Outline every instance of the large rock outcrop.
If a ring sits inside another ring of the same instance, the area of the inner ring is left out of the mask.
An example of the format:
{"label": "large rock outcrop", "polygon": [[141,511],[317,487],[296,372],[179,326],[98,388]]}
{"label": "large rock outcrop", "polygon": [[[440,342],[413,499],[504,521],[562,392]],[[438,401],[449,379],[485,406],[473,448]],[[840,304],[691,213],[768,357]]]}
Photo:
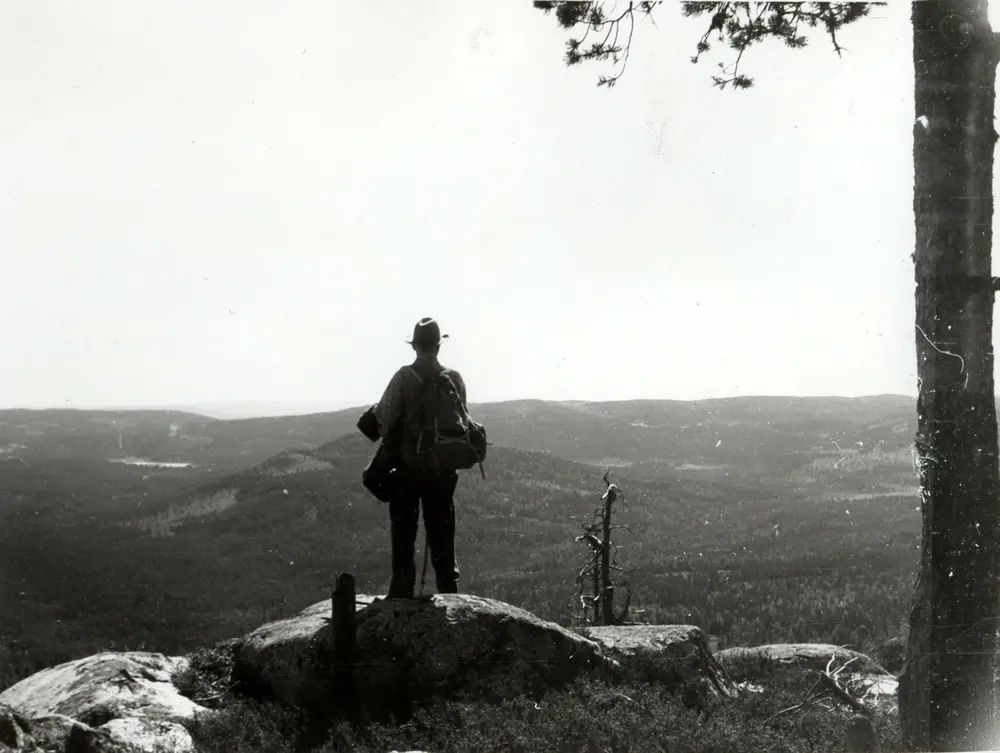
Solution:
{"label": "large rock outcrop", "polygon": [[[605,655],[598,642],[541,619],[524,610],[496,600],[463,594],[459,595],[435,595],[427,599],[407,601],[375,601],[370,597],[357,598],[357,690],[360,697],[374,704],[398,699],[402,692],[415,697],[450,696],[499,697],[537,692],[565,683],[583,672],[613,672],[620,667]],[[263,626],[245,637],[235,647],[233,678],[251,693],[271,695],[290,705],[304,706],[329,683],[331,601],[323,601],[303,611],[299,616]]]}
{"label": "large rock outcrop", "polygon": [[738,694],[737,687],[711,653],[706,636],[699,627],[688,625],[633,625],[629,626],[598,626],[582,628],[579,632],[596,641],[633,676],[664,683],[669,686],[703,689],[705,694],[713,698],[733,697]]}
{"label": "large rock outcrop", "polygon": [[27,724],[32,745],[48,750],[106,751],[123,750],[156,753],[192,751],[194,746],[186,727],[199,714],[212,712],[179,693],[173,679],[189,665],[186,658],[143,652],[110,653],[106,652],[45,669],[15,684],[0,694],[0,705],[7,707]]}

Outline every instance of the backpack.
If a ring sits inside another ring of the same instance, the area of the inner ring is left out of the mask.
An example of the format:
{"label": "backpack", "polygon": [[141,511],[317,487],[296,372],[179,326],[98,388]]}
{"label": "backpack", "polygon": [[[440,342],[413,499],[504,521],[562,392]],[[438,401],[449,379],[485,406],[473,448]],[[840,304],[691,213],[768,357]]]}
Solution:
{"label": "backpack", "polygon": [[481,473],[485,479],[482,462],[486,456],[486,428],[471,419],[463,403],[457,388],[447,369],[425,379],[411,368],[411,372],[423,386],[415,405],[407,417],[401,451],[403,463],[408,468],[423,470],[464,470],[479,465]]}

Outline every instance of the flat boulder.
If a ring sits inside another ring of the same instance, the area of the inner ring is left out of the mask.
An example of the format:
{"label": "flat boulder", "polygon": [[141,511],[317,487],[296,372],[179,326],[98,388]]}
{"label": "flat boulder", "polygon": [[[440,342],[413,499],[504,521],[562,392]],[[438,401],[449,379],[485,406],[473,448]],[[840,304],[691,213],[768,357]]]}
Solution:
{"label": "flat boulder", "polygon": [[[612,672],[620,668],[595,641],[504,602],[466,594],[452,595],[437,594],[422,600],[377,600],[363,596],[356,597],[356,689],[358,697],[376,706],[409,698],[478,696],[497,697],[530,694],[563,684],[584,672]],[[298,617],[262,626],[239,641],[234,652],[233,678],[254,695],[268,695],[300,708],[330,688],[329,666],[332,654],[331,602],[327,599],[303,611]]]}
{"label": "flat boulder", "polygon": [[159,653],[136,652],[115,653],[105,652],[45,669],[24,679],[0,693],[0,703],[11,707],[24,716],[30,718],[62,715],[90,727],[99,727],[114,719],[139,717],[188,724],[197,714],[209,711],[181,694],[172,680],[189,665],[185,657],[167,657]]}
{"label": "flat boulder", "polygon": [[583,673],[611,672],[619,668],[616,661],[609,659],[596,641],[544,620],[518,607],[496,600],[466,594],[456,595],[436,595],[426,600],[378,602],[357,616],[359,659],[373,667],[366,675],[372,691],[394,688],[396,681],[408,680],[415,693],[433,695],[471,694],[499,697],[529,694],[565,684]]}
{"label": "flat boulder", "polygon": [[599,643],[607,653],[619,661],[625,670],[635,679],[658,681],[674,687],[702,687],[708,695],[716,697],[735,697],[738,693],[737,687],[710,651],[706,635],[699,627],[688,625],[624,625],[620,626],[596,626],[578,629],[581,634]]}
{"label": "flat boulder", "polygon": [[881,675],[891,674],[882,666],[866,655],[856,651],[831,644],[813,643],[788,643],[786,644],[769,644],[752,647],[734,647],[717,652],[716,657],[726,667],[732,666],[791,667],[803,669],[825,670],[832,657],[836,657],[830,668],[834,670],[850,661],[849,669],[852,674]]}
{"label": "flat boulder", "polygon": [[[237,681],[244,693],[255,696],[270,696],[294,706],[301,702],[302,694],[309,690],[311,670],[322,671],[324,667],[315,667],[326,659],[322,644],[332,616],[332,600],[327,600],[310,606],[294,617],[266,623],[245,636],[234,641],[233,660],[233,679]],[[358,595],[355,601],[356,614],[371,605],[378,597]]]}

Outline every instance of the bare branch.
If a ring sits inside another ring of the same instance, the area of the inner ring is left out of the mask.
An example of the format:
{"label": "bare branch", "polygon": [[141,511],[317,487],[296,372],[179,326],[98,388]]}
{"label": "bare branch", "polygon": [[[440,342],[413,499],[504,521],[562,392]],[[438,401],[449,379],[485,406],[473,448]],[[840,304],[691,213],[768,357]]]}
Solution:
{"label": "bare branch", "polygon": [[639,570],[639,568],[631,568],[627,569],[621,567],[616,564],[612,564],[610,568],[617,571],[622,572],[629,575]]}
{"label": "bare branch", "polygon": [[583,578],[591,567],[595,566],[600,552],[598,551],[593,554],[590,560],[579,572],[577,578],[578,581]]}
{"label": "bare branch", "polygon": [[622,693],[614,693],[615,697],[621,698],[637,706],[645,711],[646,707],[642,704],[636,701],[630,697]]}
{"label": "bare branch", "polygon": [[[782,714],[789,713],[818,705],[824,708],[822,702],[829,700],[831,696],[856,712],[870,719],[874,713],[872,708],[854,697],[843,688],[829,672],[830,663],[827,663],[827,671],[818,671],[816,681],[806,695],[805,699],[799,704],[780,710],[764,721],[765,725]],[[834,657],[830,657],[832,662]]]}
{"label": "bare branch", "polygon": [[859,701],[852,696],[837,683],[835,679],[828,674],[824,672],[820,674],[820,680],[830,691],[836,697],[858,713],[870,718],[873,714],[873,710],[865,704]]}
{"label": "bare branch", "polygon": [[627,531],[636,538],[639,539],[639,537],[630,529],[628,525],[622,524],[611,526],[611,530],[615,530],[622,529]]}
{"label": "bare branch", "polygon": [[831,656],[826,665],[825,671],[829,673],[832,665],[836,658],[838,653],[842,650],[848,647],[848,644],[844,644],[835,648],[835,649]]}
{"label": "bare branch", "polygon": [[856,656],[848,661],[832,673],[833,678],[837,676],[847,667],[851,664],[861,658]]}
{"label": "bare branch", "polygon": [[213,700],[217,700],[221,698],[232,691],[236,688],[236,684],[234,683],[228,687],[212,695],[194,698],[191,699],[194,703],[203,704]]}

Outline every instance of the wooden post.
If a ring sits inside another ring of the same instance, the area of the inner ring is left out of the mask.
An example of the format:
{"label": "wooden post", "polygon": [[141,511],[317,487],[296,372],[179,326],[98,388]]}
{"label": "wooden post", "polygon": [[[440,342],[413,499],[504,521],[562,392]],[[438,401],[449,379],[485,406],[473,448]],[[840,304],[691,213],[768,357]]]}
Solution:
{"label": "wooden post", "polygon": [[335,704],[342,710],[352,709],[356,701],[355,670],[356,655],[355,594],[355,579],[351,573],[343,573],[338,578],[336,588],[333,593],[332,604],[333,664],[333,689]]}

